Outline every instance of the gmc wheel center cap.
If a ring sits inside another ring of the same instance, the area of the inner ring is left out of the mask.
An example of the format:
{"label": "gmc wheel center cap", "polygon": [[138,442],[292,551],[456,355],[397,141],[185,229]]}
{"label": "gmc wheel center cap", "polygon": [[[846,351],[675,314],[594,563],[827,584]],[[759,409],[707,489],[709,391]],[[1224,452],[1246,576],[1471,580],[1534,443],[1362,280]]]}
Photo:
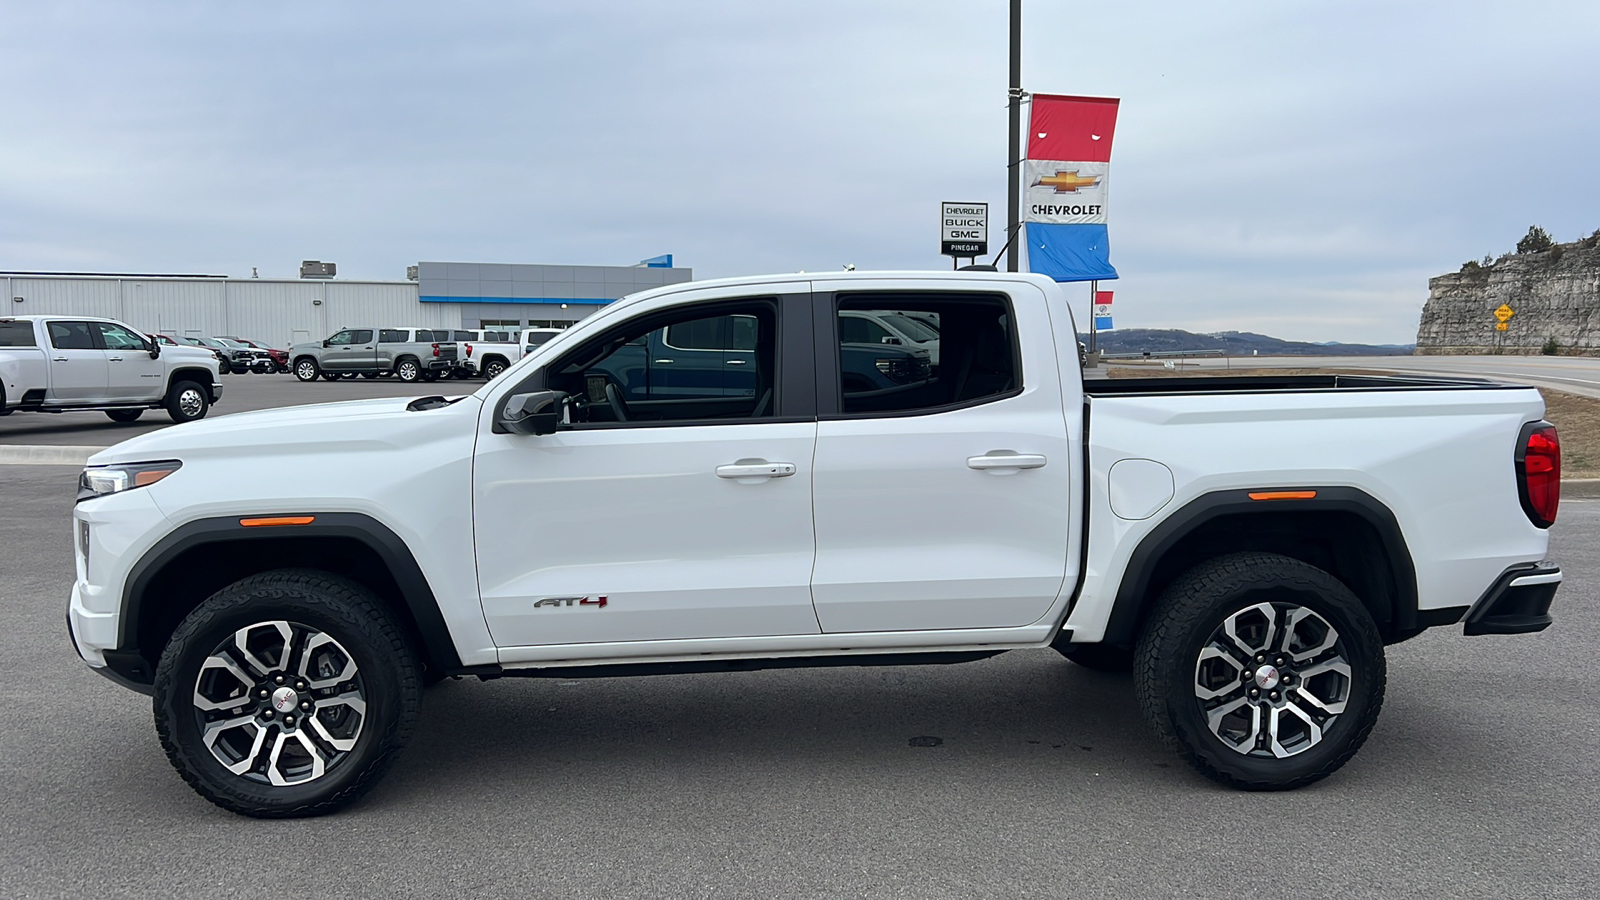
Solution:
{"label": "gmc wheel center cap", "polygon": [[276,689],[271,696],[271,701],[273,709],[280,713],[284,713],[292,711],[300,701],[297,694],[292,688],[285,686]]}
{"label": "gmc wheel center cap", "polygon": [[1259,689],[1270,690],[1278,686],[1281,680],[1280,672],[1276,667],[1269,665],[1262,665],[1256,672],[1254,679]]}

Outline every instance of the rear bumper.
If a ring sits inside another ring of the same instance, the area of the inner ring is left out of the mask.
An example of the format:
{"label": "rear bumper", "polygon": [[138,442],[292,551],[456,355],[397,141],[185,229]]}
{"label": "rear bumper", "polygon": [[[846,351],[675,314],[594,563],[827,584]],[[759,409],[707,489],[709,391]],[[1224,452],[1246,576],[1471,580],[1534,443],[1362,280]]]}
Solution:
{"label": "rear bumper", "polygon": [[1485,594],[1472,606],[1464,619],[1464,633],[1468,635],[1533,633],[1551,626],[1553,620],[1549,612],[1556,591],[1563,579],[1562,571],[1553,564],[1541,563],[1536,565],[1510,569],[1501,575]]}

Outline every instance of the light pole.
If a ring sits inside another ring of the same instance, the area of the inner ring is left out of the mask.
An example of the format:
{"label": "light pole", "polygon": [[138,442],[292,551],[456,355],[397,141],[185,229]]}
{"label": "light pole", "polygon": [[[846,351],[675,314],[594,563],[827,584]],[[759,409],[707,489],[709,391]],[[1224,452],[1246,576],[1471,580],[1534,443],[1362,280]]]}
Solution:
{"label": "light pole", "polygon": [[1015,272],[1019,269],[1019,244],[1020,214],[1019,207],[1021,160],[1020,129],[1021,123],[1021,105],[1024,94],[1021,85],[1021,0],[1010,0],[1009,33],[1009,70],[1010,74],[1009,99],[1008,177],[1007,232],[1008,237],[1007,260],[1008,271]]}

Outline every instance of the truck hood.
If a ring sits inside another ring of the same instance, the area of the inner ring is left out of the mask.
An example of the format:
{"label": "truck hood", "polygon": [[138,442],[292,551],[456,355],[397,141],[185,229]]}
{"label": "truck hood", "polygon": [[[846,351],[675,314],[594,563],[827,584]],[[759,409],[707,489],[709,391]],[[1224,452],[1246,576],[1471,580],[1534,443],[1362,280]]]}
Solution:
{"label": "truck hood", "polygon": [[114,445],[90,457],[88,465],[208,456],[257,456],[328,451],[332,448],[363,449],[402,447],[418,439],[418,430],[438,423],[445,416],[455,421],[447,427],[471,430],[474,426],[460,420],[474,421],[483,401],[469,395],[446,407],[412,412],[406,408],[416,397],[382,398],[296,406],[227,414],[154,431]]}

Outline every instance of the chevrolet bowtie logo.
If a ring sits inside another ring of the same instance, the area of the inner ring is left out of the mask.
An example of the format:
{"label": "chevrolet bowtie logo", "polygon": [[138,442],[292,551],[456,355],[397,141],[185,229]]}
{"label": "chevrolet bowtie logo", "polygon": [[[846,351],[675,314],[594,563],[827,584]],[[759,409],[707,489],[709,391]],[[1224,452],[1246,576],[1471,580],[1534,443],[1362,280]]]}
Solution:
{"label": "chevrolet bowtie logo", "polygon": [[1058,171],[1052,176],[1046,176],[1039,178],[1033,186],[1046,186],[1053,187],[1056,193],[1075,193],[1080,188],[1095,186],[1099,180],[1098,176],[1081,177],[1077,170]]}

